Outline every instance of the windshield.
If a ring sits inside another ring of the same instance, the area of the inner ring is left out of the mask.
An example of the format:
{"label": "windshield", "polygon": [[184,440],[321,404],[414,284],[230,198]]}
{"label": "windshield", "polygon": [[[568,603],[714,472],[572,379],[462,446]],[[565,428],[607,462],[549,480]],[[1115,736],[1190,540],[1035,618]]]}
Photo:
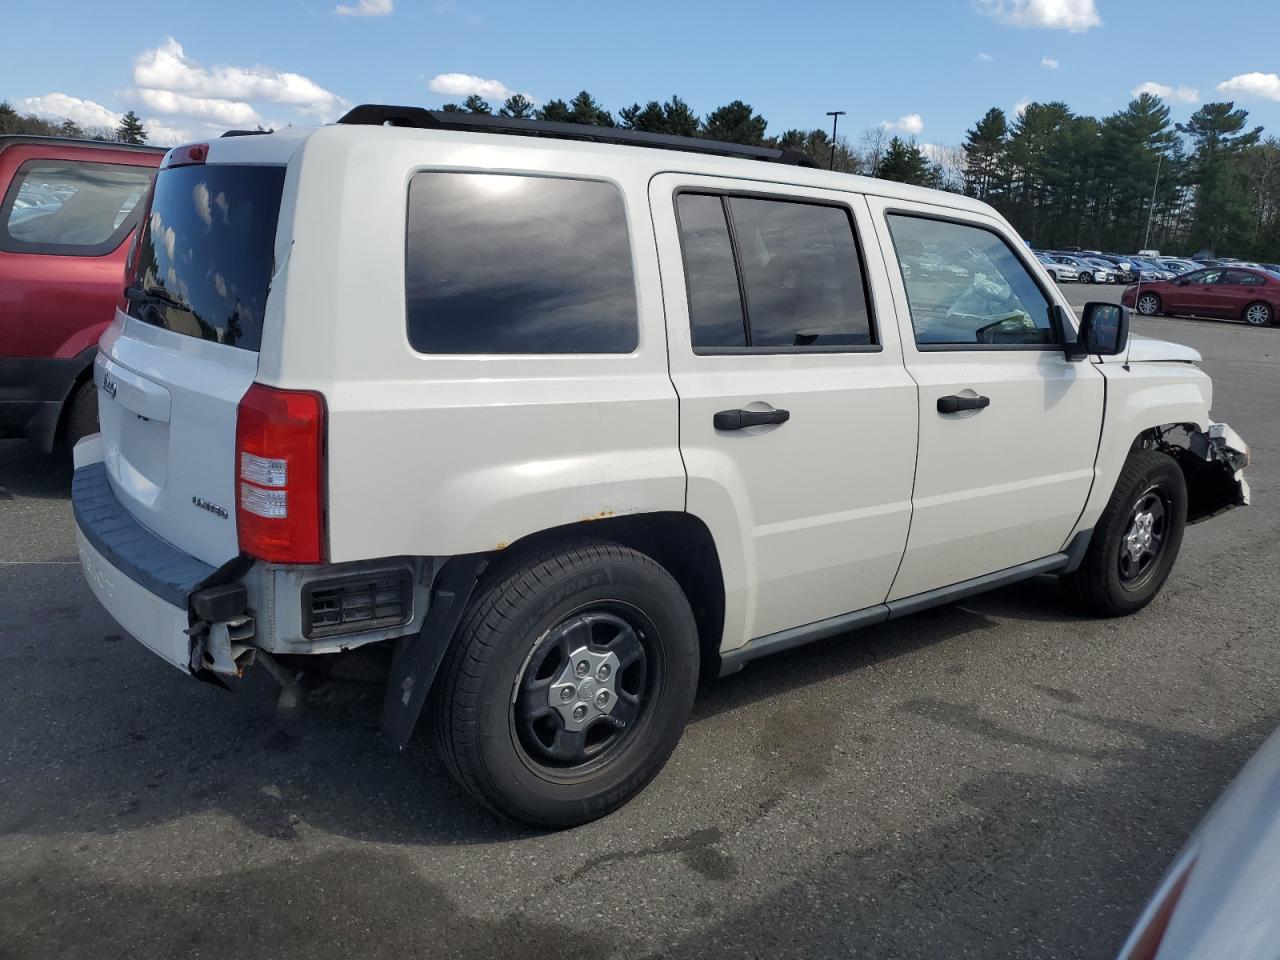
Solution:
{"label": "windshield", "polygon": [[193,165],[160,171],[156,180],[153,199],[139,243],[138,267],[130,298],[129,314],[138,319],[179,333],[250,350],[259,349],[263,314],[273,267],[273,250],[285,170],[284,166]]}

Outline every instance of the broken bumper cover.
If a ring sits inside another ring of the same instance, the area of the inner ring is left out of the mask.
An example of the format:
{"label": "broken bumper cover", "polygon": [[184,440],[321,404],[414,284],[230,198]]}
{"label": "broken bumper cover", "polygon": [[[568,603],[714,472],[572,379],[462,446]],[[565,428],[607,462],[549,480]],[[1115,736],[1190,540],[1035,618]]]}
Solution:
{"label": "broken bumper cover", "polygon": [[1243,474],[1250,461],[1249,447],[1240,435],[1226,423],[1211,423],[1206,431],[1192,433],[1190,439],[1190,451],[1199,468],[1197,477],[1189,477],[1193,482],[1189,484],[1188,522],[1193,523],[1208,519],[1237,506],[1247,506],[1250,502],[1250,488]]}
{"label": "broken bumper cover", "polygon": [[243,616],[243,606],[227,622],[207,623],[191,615],[192,601],[220,573],[216,568],[180,551],[145,528],[120,504],[110,486],[104,464],[94,456],[101,443],[94,437],[77,446],[72,498],[80,563],[91,590],[110,615],[133,637],[172,666],[188,674],[204,671],[233,676],[243,669],[248,648],[234,642],[246,626],[252,634],[252,621]]}

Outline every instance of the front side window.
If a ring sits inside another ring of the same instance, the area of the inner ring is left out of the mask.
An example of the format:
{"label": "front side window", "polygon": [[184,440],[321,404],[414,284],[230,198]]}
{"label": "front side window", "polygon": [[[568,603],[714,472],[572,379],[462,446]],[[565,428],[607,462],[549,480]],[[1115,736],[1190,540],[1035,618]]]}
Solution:
{"label": "front side window", "polygon": [[848,211],[842,206],[779,199],[681,192],[676,200],[690,311],[692,344],[696,351],[732,348],[769,351],[826,348],[835,350],[875,345],[862,265]]}
{"label": "front side window", "polygon": [[921,346],[968,345],[978,349],[989,346],[1045,346],[1057,342],[1051,320],[1051,303],[1004,239],[994,232],[978,226],[895,213],[887,217],[902,272],[916,341]]}
{"label": "front side window", "polygon": [[155,171],[149,167],[79,161],[36,159],[21,164],[0,206],[0,248],[12,252],[61,255],[100,256],[116,249],[134,225],[140,202],[150,187]]}
{"label": "front side window", "polygon": [[630,353],[638,345],[638,313],[625,209],[618,187],[604,182],[520,175],[426,172],[415,174],[409,188],[406,264],[407,338],[415,351],[433,354],[517,354]]}

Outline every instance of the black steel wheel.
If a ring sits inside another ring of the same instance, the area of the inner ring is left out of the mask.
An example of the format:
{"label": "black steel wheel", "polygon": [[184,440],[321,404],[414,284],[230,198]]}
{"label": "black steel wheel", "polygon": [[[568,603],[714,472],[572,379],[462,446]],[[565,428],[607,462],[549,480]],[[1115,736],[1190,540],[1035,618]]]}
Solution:
{"label": "black steel wheel", "polygon": [[1153,450],[1135,450],[1130,454],[1108,502],[1094,528],[1088,549],[1078,569],[1060,578],[1069,597],[1083,611],[1105,617],[1134,613],[1149,603],[1158,593],[1175,565],[1185,526],[1187,495],[1183,471],[1171,457]]}
{"label": "black steel wheel", "polygon": [[478,587],[434,683],[433,732],[438,750],[455,779],[477,800],[505,818],[542,828],[569,827],[601,817],[632,799],[659,772],[680,738],[695,695],[700,657],[697,630],[687,598],[670,574],[651,557],[616,543],[580,541],[501,557]]}

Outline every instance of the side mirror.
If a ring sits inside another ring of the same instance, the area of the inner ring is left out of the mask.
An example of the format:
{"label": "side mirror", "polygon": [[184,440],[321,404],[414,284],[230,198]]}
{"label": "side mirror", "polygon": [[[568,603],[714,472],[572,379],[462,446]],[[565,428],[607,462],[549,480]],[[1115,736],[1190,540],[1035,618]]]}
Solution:
{"label": "side mirror", "polygon": [[1175,281],[1176,285],[1181,287],[1189,285],[1190,281],[1184,278],[1180,278]]}
{"label": "side mirror", "polygon": [[1089,302],[1084,308],[1079,331],[1079,342],[1088,354],[1112,356],[1125,352],[1129,335],[1130,318],[1128,309],[1122,305],[1100,302]]}

